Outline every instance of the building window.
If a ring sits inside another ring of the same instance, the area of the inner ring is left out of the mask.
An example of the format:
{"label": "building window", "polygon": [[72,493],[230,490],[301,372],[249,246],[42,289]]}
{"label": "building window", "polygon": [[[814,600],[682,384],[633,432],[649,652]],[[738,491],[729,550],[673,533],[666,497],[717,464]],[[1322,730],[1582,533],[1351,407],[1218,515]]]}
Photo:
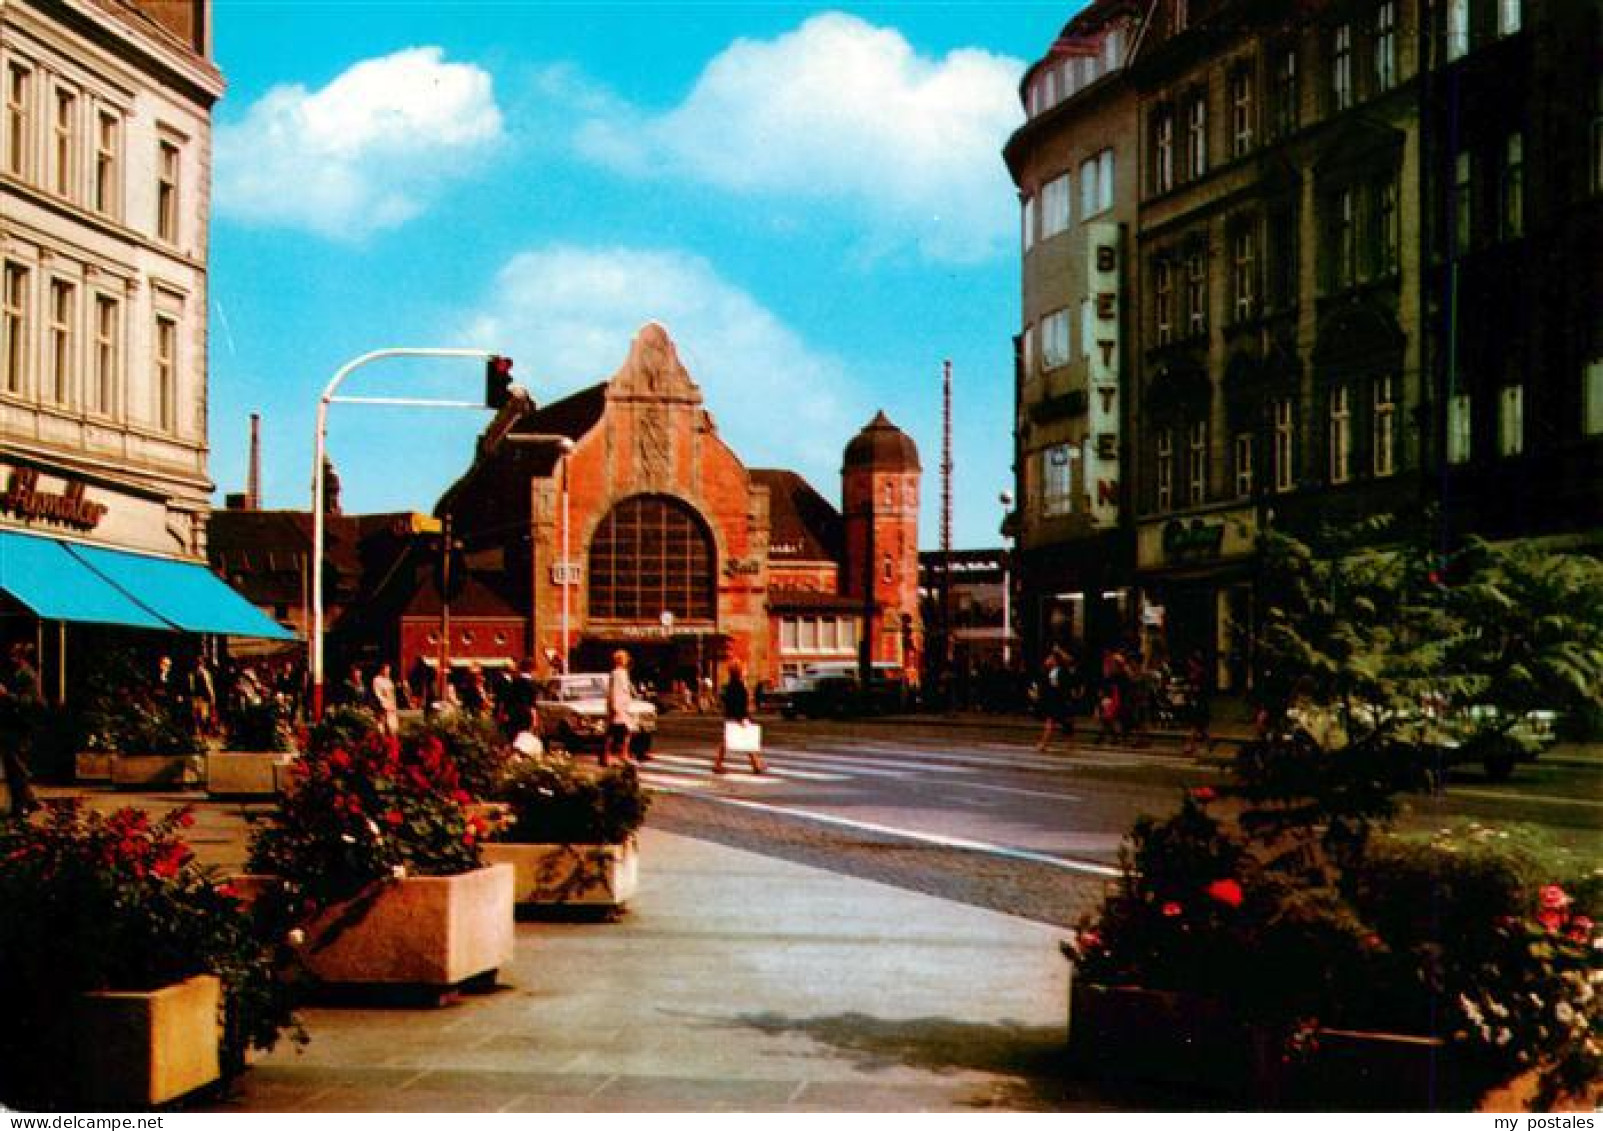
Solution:
{"label": "building window", "polygon": [[1187,107],[1187,177],[1194,179],[1200,177],[1207,172],[1207,104],[1205,91],[1200,91],[1192,96]]}
{"label": "building window", "polygon": [[1173,430],[1168,428],[1158,430],[1156,437],[1156,507],[1159,512],[1167,512],[1173,508],[1174,461]]}
{"label": "building window", "polygon": [[1517,33],[1522,28],[1522,5],[1521,0],[1498,0],[1498,34],[1503,37]]}
{"label": "building window", "polygon": [[1273,469],[1274,487],[1277,492],[1288,492],[1295,488],[1295,419],[1293,403],[1289,398],[1273,401],[1274,438],[1273,457]]}
{"label": "building window", "polygon": [[181,151],[177,144],[164,140],[159,143],[157,197],[157,237],[173,243],[178,239],[181,184]]}
{"label": "building window", "polygon": [[1243,225],[1234,234],[1232,240],[1232,303],[1235,320],[1242,321],[1250,318],[1255,314],[1256,296],[1256,233],[1252,225]]}
{"label": "building window", "polygon": [[1357,233],[1355,192],[1349,188],[1337,193],[1330,202],[1329,235],[1329,280],[1331,290],[1349,288],[1355,283],[1356,239]]}
{"label": "building window", "polygon": [[1445,54],[1449,61],[1461,58],[1469,52],[1469,0],[1447,0]]}
{"label": "building window", "polygon": [[1206,502],[1207,449],[1207,422],[1199,420],[1190,425],[1188,431],[1187,470],[1187,490],[1188,504],[1195,507]]}
{"label": "building window", "polygon": [[30,168],[33,77],[33,71],[13,62],[7,66],[5,119],[6,129],[5,147],[6,171],[19,177],[26,176]]}
{"label": "building window", "polygon": [[1165,345],[1173,340],[1173,303],[1174,265],[1169,259],[1159,259],[1154,262],[1154,312],[1156,344]]}
{"label": "building window", "polygon": [[27,366],[29,338],[28,331],[30,276],[28,269],[18,264],[6,263],[4,267],[3,292],[0,292],[0,360],[5,364],[4,389],[9,394],[22,394],[26,389]]}
{"label": "building window", "polygon": [[1043,190],[1043,205],[1041,238],[1045,239],[1064,231],[1068,228],[1070,221],[1070,176],[1066,173],[1046,183]]}
{"label": "building window", "polygon": [[1197,335],[1207,332],[1206,266],[1205,253],[1201,246],[1193,249],[1186,259],[1186,314],[1188,335]]}
{"label": "building window", "polygon": [[1603,358],[1589,363],[1583,372],[1583,434],[1589,436],[1603,435]]}
{"label": "building window", "polygon": [[1251,151],[1253,139],[1253,85],[1251,72],[1243,68],[1232,73],[1230,82],[1232,156],[1241,158]]}
{"label": "building window", "polygon": [[1518,131],[1507,136],[1505,143],[1505,158],[1501,188],[1501,234],[1504,239],[1517,239],[1523,235],[1524,194],[1523,189],[1523,135]]}
{"label": "building window", "polygon": [[1154,122],[1154,148],[1152,181],[1154,193],[1165,193],[1174,187],[1174,124],[1172,108],[1165,106],[1157,110]]}
{"label": "building window", "polygon": [[1033,324],[1025,327],[1022,336],[1022,347],[1024,372],[1027,379],[1034,374],[1035,348],[1035,328]]}
{"label": "building window", "polygon": [[1448,464],[1459,465],[1469,462],[1472,454],[1472,407],[1470,394],[1459,393],[1448,397],[1446,457]]}
{"label": "building window", "polygon": [[1081,181],[1081,219],[1087,219],[1111,208],[1113,203],[1114,154],[1112,149],[1106,149],[1082,162],[1079,170]]}
{"label": "building window", "polygon": [[1034,246],[1036,233],[1036,197],[1028,196],[1022,201],[1021,214],[1022,249],[1027,253]]}
{"label": "building window", "polygon": [[1042,454],[1042,511],[1045,516],[1057,516],[1070,513],[1072,509],[1072,445],[1063,444],[1048,448]]}
{"label": "building window", "polygon": [[1081,346],[1080,354],[1081,360],[1088,360],[1096,335],[1093,317],[1093,309],[1090,297],[1081,297],[1079,310],[1080,314],[1079,322]]}
{"label": "building window", "polygon": [[1349,389],[1345,385],[1332,388],[1330,396],[1328,430],[1329,458],[1329,480],[1333,485],[1347,482],[1351,478],[1352,421]]}
{"label": "building window", "polygon": [[74,381],[75,342],[74,337],[77,292],[74,284],[61,280],[52,280],[49,289],[49,314],[47,355],[50,367],[44,393],[52,403],[63,406],[69,404]]}
{"label": "building window", "polygon": [[1253,491],[1253,478],[1255,446],[1255,437],[1251,431],[1238,432],[1234,438],[1233,449],[1235,494],[1238,499],[1250,498]]}
{"label": "building window", "polygon": [[1591,132],[1591,188],[1593,193],[1603,193],[1603,74],[1599,74],[1593,90],[1594,104],[1592,113]]}
{"label": "building window", "polygon": [[1396,0],[1384,0],[1375,10],[1373,49],[1373,76],[1377,93],[1388,90],[1397,83]]}
{"label": "building window", "polygon": [[1050,370],[1067,364],[1070,359],[1070,321],[1068,309],[1060,309],[1049,314],[1042,320],[1041,327],[1042,339],[1041,345],[1043,369]]}
{"label": "building window", "polygon": [[1501,391],[1499,401],[1499,455],[1506,457],[1518,456],[1524,449],[1523,385],[1505,385]]}
{"label": "building window", "polygon": [[90,393],[92,411],[105,416],[114,415],[120,383],[121,361],[121,305],[114,297],[98,293],[95,297],[94,349],[94,365]]}
{"label": "building window", "polygon": [[1274,120],[1276,137],[1286,137],[1296,130],[1300,121],[1300,92],[1297,55],[1295,46],[1288,46],[1279,52],[1274,58]]}
{"label": "building window", "polygon": [[53,121],[53,131],[54,189],[61,196],[72,196],[76,178],[76,165],[75,158],[77,142],[76,124],[77,110],[77,97],[72,91],[58,88],[55,97],[55,113]]}
{"label": "building window", "polygon": [[803,617],[798,619],[797,647],[799,651],[807,653],[817,652],[818,648],[818,642],[817,621],[810,617]]}
{"label": "building window", "polygon": [[1451,228],[1453,235],[1453,249],[1459,253],[1466,252],[1471,247],[1473,232],[1473,166],[1472,155],[1467,151],[1457,153],[1454,161],[1453,182],[1448,203],[1451,215]]}
{"label": "building window", "polygon": [[154,381],[156,425],[160,430],[170,433],[176,431],[177,409],[177,323],[168,317],[157,316],[155,324]]}
{"label": "building window", "polygon": [[1334,113],[1351,108],[1354,98],[1352,62],[1353,58],[1351,24],[1341,23],[1332,32],[1330,82],[1331,108]]}
{"label": "building window", "polygon": [[588,597],[592,618],[656,624],[664,611],[682,620],[704,622],[714,620],[716,583],[715,554],[711,536],[700,517],[685,503],[663,496],[636,496],[621,501],[603,519],[593,538],[589,556]]}
{"label": "building window", "polygon": [[101,112],[98,116],[96,145],[93,207],[97,212],[114,217],[120,216],[120,171],[121,121],[115,114]]}
{"label": "building window", "polygon": [[1396,435],[1395,431],[1396,411],[1394,381],[1391,376],[1383,376],[1376,379],[1373,386],[1372,425],[1372,472],[1375,477],[1391,476],[1395,471]]}
{"label": "building window", "polygon": [[1388,175],[1374,187],[1374,201],[1373,241],[1371,261],[1375,276],[1389,276],[1397,271],[1399,242],[1398,211],[1398,192],[1396,179]]}
{"label": "building window", "polygon": [[798,649],[798,631],[799,627],[797,619],[789,617],[783,617],[780,623],[780,649],[782,653],[795,653]]}

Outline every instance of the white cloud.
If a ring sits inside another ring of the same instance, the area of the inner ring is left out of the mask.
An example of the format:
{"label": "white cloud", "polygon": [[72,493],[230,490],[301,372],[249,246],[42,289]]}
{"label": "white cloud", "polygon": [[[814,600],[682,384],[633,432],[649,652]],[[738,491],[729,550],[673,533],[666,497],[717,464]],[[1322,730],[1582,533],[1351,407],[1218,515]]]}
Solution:
{"label": "white cloud", "polygon": [[914,240],[933,258],[962,261],[980,260],[1009,246],[1016,223],[1012,191],[999,151],[1020,117],[1016,91],[1023,63],[976,49],[955,50],[939,60],[919,56],[901,34],[840,13],[827,13],[772,41],[737,40],[710,62],[683,103],[661,114],[625,108],[597,112],[581,125],[577,139],[582,153],[620,172],[701,182],[736,193],[775,198],[840,200],[878,223],[871,241]]}
{"label": "white cloud", "polygon": [[612,375],[624,361],[634,334],[649,320],[664,324],[725,439],[748,466],[786,466],[805,474],[826,497],[834,497],[843,445],[866,420],[841,363],[812,349],[799,335],[747,293],[724,279],[703,258],[673,250],[556,246],[519,254],[501,269],[487,306],[466,320],[464,340],[504,350],[515,358],[518,378],[543,405]]}
{"label": "white cloud", "polygon": [[446,181],[476,169],[503,131],[489,73],[471,64],[445,62],[439,47],[418,47],[355,64],[317,92],[296,84],[274,87],[248,109],[240,122],[220,125],[216,133],[217,210],[221,215],[244,223],[304,228],[332,238],[357,238],[405,223],[426,209]]}

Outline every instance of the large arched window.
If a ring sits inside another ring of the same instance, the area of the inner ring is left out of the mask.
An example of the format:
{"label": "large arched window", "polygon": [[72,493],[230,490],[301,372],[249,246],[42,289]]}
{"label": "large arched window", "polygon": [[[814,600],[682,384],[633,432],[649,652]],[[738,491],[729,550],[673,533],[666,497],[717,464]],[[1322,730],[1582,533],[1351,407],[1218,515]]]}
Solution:
{"label": "large arched window", "polygon": [[602,522],[591,542],[589,557],[589,613],[592,619],[655,622],[665,611],[686,622],[714,620],[715,553],[710,533],[694,510],[678,500],[661,496],[636,496],[619,503]]}

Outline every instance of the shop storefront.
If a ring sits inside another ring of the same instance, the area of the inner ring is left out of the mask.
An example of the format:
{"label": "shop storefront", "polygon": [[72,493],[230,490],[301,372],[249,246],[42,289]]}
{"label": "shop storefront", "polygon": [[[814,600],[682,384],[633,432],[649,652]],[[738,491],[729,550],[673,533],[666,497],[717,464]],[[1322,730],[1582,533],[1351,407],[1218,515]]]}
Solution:
{"label": "shop storefront", "polygon": [[1253,615],[1251,574],[1258,526],[1255,507],[1236,507],[1189,517],[1144,522],[1137,529],[1137,583],[1144,660],[1180,665],[1194,655],[1201,656],[1219,691],[1242,691],[1248,687],[1249,660],[1247,642]]}

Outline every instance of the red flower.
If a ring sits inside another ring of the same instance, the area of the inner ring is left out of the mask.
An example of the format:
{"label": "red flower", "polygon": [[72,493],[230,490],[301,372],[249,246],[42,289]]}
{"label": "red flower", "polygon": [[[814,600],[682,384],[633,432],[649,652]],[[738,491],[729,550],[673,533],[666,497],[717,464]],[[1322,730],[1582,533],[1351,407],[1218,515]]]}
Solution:
{"label": "red flower", "polygon": [[464,805],[469,804],[472,800],[471,795],[465,791],[460,789],[455,789],[452,794],[452,798],[456,803]]}
{"label": "red flower", "polygon": [[154,874],[163,878],[174,878],[190,857],[189,851],[181,844],[175,844],[168,845],[163,853],[154,863],[151,869]]}
{"label": "red flower", "polygon": [[1191,790],[1190,794],[1193,799],[1199,802],[1204,803],[1211,802],[1217,798],[1217,793],[1211,786],[1199,786]]}
{"label": "red flower", "polygon": [[1565,916],[1560,910],[1541,910],[1536,916],[1536,920],[1548,933],[1556,933],[1565,925]]}
{"label": "red flower", "polygon": [[1212,882],[1206,889],[1206,894],[1214,900],[1233,908],[1238,908],[1243,904],[1244,894],[1240,884],[1234,878],[1225,878]]}
{"label": "red flower", "polygon": [[1181,904],[1175,901],[1168,901],[1163,904],[1161,910],[1162,914],[1166,917],[1178,917],[1182,912]]}
{"label": "red flower", "polygon": [[398,810],[391,809],[385,815],[385,820],[391,827],[401,825],[404,821],[404,815]]}
{"label": "red flower", "polygon": [[237,900],[242,900],[242,896],[236,888],[230,883],[224,883],[217,886],[215,890],[217,894],[226,898]]}
{"label": "red flower", "polygon": [[190,809],[186,808],[179,812],[177,818],[177,822],[180,827],[187,828],[192,827],[195,823],[195,818],[193,813]]}
{"label": "red flower", "polygon": [[1585,916],[1576,916],[1570,922],[1568,928],[1568,936],[1573,942],[1584,943],[1589,940],[1594,928],[1594,922]]}
{"label": "red flower", "polygon": [[339,769],[344,770],[350,768],[351,760],[348,754],[342,750],[338,750],[329,756],[329,763],[333,766]]}
{"label": "red flower", "polygon": [[470,829],[463,834],[462,840],[463,844],[471,846],[475,841],[475,835],[474,831]]}
{"label": "red flower", "polygon": [[1560,911],[1565,908],[1571,903],[1571,899],[1563,889],[1554,883],[1542,887],[1540,891],[1540,905],[1545,910]]}

